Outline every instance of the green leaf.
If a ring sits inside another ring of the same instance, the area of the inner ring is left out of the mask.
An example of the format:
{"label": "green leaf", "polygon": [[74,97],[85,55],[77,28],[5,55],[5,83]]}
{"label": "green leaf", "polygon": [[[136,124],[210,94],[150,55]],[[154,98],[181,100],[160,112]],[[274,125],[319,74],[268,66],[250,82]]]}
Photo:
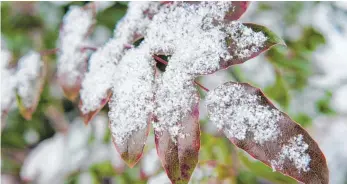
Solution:
{"label": "green leaf", "polygon": [[288,108],[290,101],[289,89],[285,81],[282,76],[278,70],[276,70],[276,78],[275,83],[271,86],[267,87],[264,91],[267,96],[274,100],[286,109]]}
{"label": "green leaf", "polygon": [[271,168],[268,167],[262,163],[258,161],[254,160],[253,161],[244,154],[245,153],[240,151],[238,155],[240,157],[239,158],[244,165],[257,176],[260,177],[264,178],[268,180],[277,184],[296,184],[297,182],[293,179],[289,177],[283,175],[277,172],[273,172]]}

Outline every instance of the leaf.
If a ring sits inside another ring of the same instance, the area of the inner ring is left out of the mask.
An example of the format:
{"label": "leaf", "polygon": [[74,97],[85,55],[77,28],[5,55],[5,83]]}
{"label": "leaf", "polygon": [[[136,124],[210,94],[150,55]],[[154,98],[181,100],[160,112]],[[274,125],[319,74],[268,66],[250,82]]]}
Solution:
{"label": "leaf", "polygon": [[149,128],[150,128],[149,124],[149,120],[148,123],[146,127],[137,131],[132,133],[126,140],[124,144],[117,143],[116,139],[118,138],[112,136],[113,142],[118,152],[121,156],[121,157],[130,168],[134,167],[136,164],[140,159],[142,155],[144,146],[149,132]]}
{"label": "leaf", "polygon": [[181,123],[183,135],[187,135],[184,137],[178,136],[173,139],[171,135],[166,131],[159,132],[155,131],[155,141],[158,155],[166,172],[172,183],[188,183],[193,172],[198,162],[198,155],[200,147],[200,133],[198,101],[193,106],[191,114],[190,114],[183,118]]}
{"label": "leaf", "polygon": [[227,82],[209,93],[208,98],[209,99],[208,108],[210,119],[224,132],[231,142],[248,153],[253,157],[272,167],[282,173],[307,184],[327,184],[329,179],[327,164],[324,156],[317,144],[303,128],[295,122],[286,114],[277,110],[277,108],[266,98],[261,90],[246,83]]}
{"label": "leaf", "polygon": [[230,10],[229,14],[228,12],[224,19],[228,21],[232,21],[237,20],[245,13],[249,6],[251,2],[247,1],[234,1],[236,2],[232,2],[232,10]]}
{"label": "leaf", "polygon": [[[243,57],[236,57],[232,59],[225,61],[226,60],[221,60],[220,64],[221,68],[227,68],[233,65],[245,63],[244,62],[255,57],[264,52],[268,50],[272,47],[276,45],[281,45],[285,46],[285,42],[274,33],[267,28],[263,26],[255,24],[249,23],[243,23],[243,24],[246,28],[250,28],[253,32],[259,33],[257,32],[262,32],[267,39],[262,45],[260,48],[255,48],[259,51],[251,53],[249,56]],[[235,41],[230,38],[227,41],[229,47],[228,49],[230,53],[234,56],[235,56],[234,51],[238,49],[236,45],[237,45],[236,41]],[[249,48],[253,46],[251,45],[247,45],[247,48],[242,48],[243,50],[248,49],[249,51]],[[242,36],[243,39],[245,39],[245,36]]]}
{"label": "leaf", "polygon": [[[22,62],[31,62],[31,64],[30,66],[23,63],[19,63],[21,66],[19,70],[17,75],[19,80],[17,88],[17,93],[16,97],[19,110],[22,116],[27,120],[31,120],[32,118],[32,114],[35,112],[44,86],[47,67],[46,63],[40,60],[37,61],[31,60],[26,60],[29,58],[25,58],[19,61]],[[32,68],[29,68],[34,65],[36,64],[32,63],[32,62],[37,62],[38,62],[39,68],[39,74],[33,78],[30,75]],[[26,91],[25,94],[27,96],[21,96],[21,91]],[[26,55],[29,57],[36,57],[33,55]],[[42,59],[41,58],[37,55],[39,59]],[[36,54],[38,53],[34,53],[32,54]],[[42,64],[41,66],[39,65]]]}
{"label": "leaf", "polygon": [[79,93],[81,86],[81,79],[77,79],[75,83],[72,85],[66,84],[67,79],[66,75],[62,75],[58,77],[58,82],[62,88],[64,93],[64,95],[67,99],[71,101],[75,101],[79,94]]}
{"label": "leaf", "polygon": [[84,75],[87,70],[87,63],[89,56],[89,50],[84,48],[87,43],[88,36],[91,34],[94,27],[95,21],[95,3],[90,3],[82,7],[74,6],[70,7],[68,12],[64,15],[63,20],[59,32],[59,41],[58,43],[59,51],[57,63],[58,63],[58,69],[57,71],[58,81],[62,88],[64,92],[64,94],[69,100],[74,101],[78,97]]}
{"label": "leaf", "polygon": [[112,96],[109,102],[110,112],[109,110],[110,127],[112,134],[113,140],[117,149],[121,156],[128,165],[130,167],[132,167],[138,162],[142,155],[143,150],[149,131],[149,125],[152,120],[153,107],[154,73],[154,62],[152,56],[148,53],[144,52],[138,48],[130,50],[124,55],[115,72],[118,74],[115,78],[112,90]]}
{"label": "leaf", "polygon": [[[101,100],[101,102],[99,108],[93,111],[89,112],[85,114],[82,113],[84,112],[80,112],[83,118],[85,124],[88,125],[89,122],[93,119],[95,115],[99,113],[99,112],[106,104],[110,99],[110,98],[112,94],[111,90],[108,90],[107,95],[107,97],[105,99]],[[80,110],[83,105],[83,101],[84,100],[80,99],[79,106]]]}
{"label": "leaf", "polygon": [[260,162],[256,161],[253,160],[247,157],[244,152],[239,152],[238,156],[242,163],[254,174],[259,177],[265,178],[265,179],[277,184],[294,184],[298,183],[293,179],[289,177],[287,177],[279,173],[275,172],[272,171],[271,168],[268,167]]}
{"label": "leaf", "polygon": [[287,109],[289,105],[290,101],[290,96],[288,86],[282,75],[278,69],[276,69],[276,78],[275,83],[271,86],[267,87],[264,91],[267,96],[273,99],[278,103],[284,108]]}

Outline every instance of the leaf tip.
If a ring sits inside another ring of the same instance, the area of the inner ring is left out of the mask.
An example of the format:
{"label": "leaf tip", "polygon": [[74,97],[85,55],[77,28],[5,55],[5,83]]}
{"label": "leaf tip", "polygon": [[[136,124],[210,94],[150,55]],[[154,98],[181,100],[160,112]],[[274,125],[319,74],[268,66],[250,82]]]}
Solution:
{"label": "leaf tip", "polygon": [[129,168],[133,168],[138,162],[140,159],[142,155],[142,153],[137,154],[133,155],[130,155],[126,152],[125,152],[121,154],[121,158],[122,158]]}

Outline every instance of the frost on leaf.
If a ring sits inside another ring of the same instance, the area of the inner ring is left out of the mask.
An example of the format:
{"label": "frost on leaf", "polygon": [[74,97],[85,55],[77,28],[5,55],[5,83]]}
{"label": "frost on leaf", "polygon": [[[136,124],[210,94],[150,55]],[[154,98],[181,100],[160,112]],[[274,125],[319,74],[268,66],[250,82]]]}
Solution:
{"label": "frost on leaf", "polygon": [[274,109],[267,105],[261,105],[261,97],[254,94],[247,93],[246,89],[240,84],[229,83],[219,87],[209,93],[207,97],[208,108],[211,121],[216,125],[218,129],[222,130],[228,138],[235,138],[239,140],[243,140],[247,138],[247,136],[252,135],[252,139],[256,142],[261,144],[266,141],[276,140],[279,134],[278,122],[281,118],[280,112],[278,110]]}
{"label": "frost on leaf", "polygon": [[145,42],[149,44],[153,53],[163,53],[172,56],[168,65],[179,65],[174,67],[178,67],[187,74],[196,75],[211,73],[218,70],[220,58],[228,59],[230,57],[226,47],[225,36],[226,36],[223,30],[224,24],[216,24],[216,22],[221,22],[231,6],[231,2],[202,2],[195,4],[191,4],[175,2],[175,3],[168,5],[167,9],[162,9],[154,16],[152,21],[145,36]]}
{"label": "frost on leaf", "polygon": [[43,86],[44,82],[45,74],[45,67],[41,57],[39,53],[32,51],[26,55],[21,58],[18,63],[17,74],[16,73],[17,83],[17,100],[20,111],[24,118],[31,119],[32,114],[36,109]]}
{"label": "frost on leaf", "polygon": [[114,142],[123,159],[127,162],[130,167],[137,163],[141,156],[148,133],[149,125],[152,119],[153,103],[154,69],[154,61],[146,48],[136,48],[127,52],[122,59],[116,69],[114,77],[114,83],[112,89],[112,96],[109,103],[110,111],[109,110],[110,126]]}
{"label": "frost on leaf", "polygon": [[279,170],[283,169],[283,165],[285,161],[285,159],[289,159],[291,161],[290,162],[294,163],[295,167],[301,172],[301,171],[306,172],[310,170],[309,165],[311,159],[307,152],[309,146],[303,141],[303,137],[301,134],[297,136],[290,139],[288,146],[287,144],[283,146],[276,160],[271,160],[271,164],[274,170],[279,169]]}
{"label": "frost on leaf", "polygon": [[85,122],[89,121],[92,117],[95,114],[103,107],[108,100],[110,94],[110,90],[112,86],[112,77],[119,62],[122,58],[127,49],[126,47],[131,45],[137,38],[143,34],[150,20],[150,16],[157,11],[159,3],[155,2],[129,2],[127,14],[125,16],[118,24],[115,30],[114,37],[109,40],[105,45],[101,47],[94,53],[92,55],[89,61],[88,71],[85,76],[85,78],[82,83],[82,87],[80,92],[81,98],[80,108],[82,113],[85,117]]}
{"label": "frost on leaf", "polygon": [[244,63],[246,61],[258,55],[276,45],[285,45],[284,41],[267,28],[263,26],[258,25],[249,23],[242,23],[235,21],[233,21],[228,24],[230,25],[227,29],[228,35],[227,39],[228,45],[228,49],[233,57],[229,60],[222,59],[221,63],[221,68],[226,68],[232,65]]}
{"label": "frost on leaf", "polygon": [[88,50],[84,49],[88,43],[86,39],[89,34],[94,22],[95,8],[92,3],[82,7],[74,6],[70,6],[69,10],[64,17],[60,30],[59,35],[59,39],[58,46],[59,50],[58,59],[58,80],[63,89],[66,97],[73,101],[78,95],[82,80],[86,71],[87,67],[87,62],[89,54]]}
{"label": "frost on leaf", "polygon": [[[198,105],[199,99],[196,99],[192,105],[188,114],[184,115],[180,120],[174,127],[178,127],[177,128],[179,132],[174,138],[170,131],[166,130],[159,130],[155,128],[155,139],[157,152],[164,168],[168,176],[172,183],[188,183],[198,161],[198,154],[200,147],[200,137],[199,116]],[[197,92],[194,90],[194,96],[198,96]]]}
{"label": "frost on leaf", "polygon": [[327,184],[329,180],[327,164],[324,156],[317,144],[303,128],[292,120],[284,113],[279,111],[264,95],[260,90],[246,83],[227,82],[209,93],[207,106],[210,118],[216,125],[236,146],[246,151],[255,158],[285,174],[307,184]]}
{"label": "frost on leaf", "polygon": [[9,64],[11,60],[12,56],[10,52],[7,49],[1,48],[1,76],[1,118],[2,118],[6,115],[12,104],[15,98],[15,93],[16,83],[15,72],[14,70],[9,68]]}

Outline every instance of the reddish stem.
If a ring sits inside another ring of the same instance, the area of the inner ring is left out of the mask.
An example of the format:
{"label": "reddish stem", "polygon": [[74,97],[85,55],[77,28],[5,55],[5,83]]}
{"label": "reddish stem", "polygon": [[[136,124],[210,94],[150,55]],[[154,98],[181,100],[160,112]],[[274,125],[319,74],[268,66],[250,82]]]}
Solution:
{"label": "reddish stem", "polygon": [[194,81],[195,84],[199,86],[199,87],[207,92],[209,92],[209,89],[203,86],[203,85],[196,81]]}
{"label": "reddish stem", "polygon": [[[156,55],[153,55],[153,58],[157,61],[165,65],[168,65],[168,62]],[[199,87],[207,92],[209,92],[209,89],[203,86],[203,85],[196,81],[194,81],[195,84],[199,86]]]}
{"label": "reddish stem", "polygon": [[153,54],[153,58],[159,62],[165,65],[168,65],[168,62],[158,56],[154,55]]}

